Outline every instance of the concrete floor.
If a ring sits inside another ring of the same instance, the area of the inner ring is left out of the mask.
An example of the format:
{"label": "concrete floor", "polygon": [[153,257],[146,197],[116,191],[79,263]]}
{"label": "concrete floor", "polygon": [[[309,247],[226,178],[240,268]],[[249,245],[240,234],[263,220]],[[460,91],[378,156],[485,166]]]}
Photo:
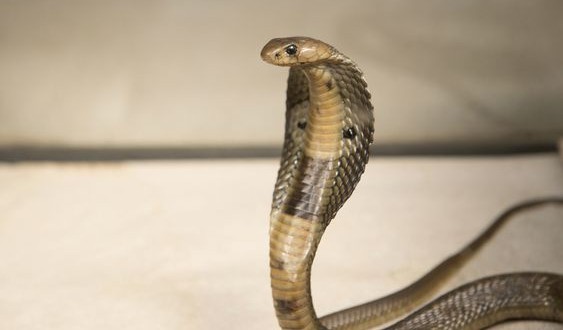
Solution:
{"label": "concrete floor", "polygon": [[[0,329],[136,329],[277,329],[269,289],[267,250],[269,205],[278,162],[275,158],[259,160],[126,162],[120,163],[0,163]],[[563,169],[556,153],[517,156],[438,158],[408,157],[372,159],[355,194],[329,227],[319,251],[312,280],[315,300],[319,315],[389,293],[413,281],[438,262],[474,237],[504,208],[526,198],[548,195],[563,195]],[[450,283],[449,287],[489,274],[522,270],[539,270],[563,273],[563,208],[548,207],[519,215]],[[505,329],[561,329],[560,325],[526,322],[503,325]]]}

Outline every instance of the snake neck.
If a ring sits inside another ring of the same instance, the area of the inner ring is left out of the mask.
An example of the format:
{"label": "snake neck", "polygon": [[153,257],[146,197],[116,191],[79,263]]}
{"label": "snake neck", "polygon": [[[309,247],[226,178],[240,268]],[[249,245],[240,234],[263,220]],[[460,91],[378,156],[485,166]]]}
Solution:
{"label": "snake neck", "polygon": [[335,183],[336,169],[342,146],[342,120],[344,116],[343,103],[337,86],[329,70],[323,67],[313,67],[303,70],[309,81],[309,106],[303,140],[303,156],[300,160],[286,200],[278,210],[274,208],[271,216],[270,247],[271,282],[275,307],[280,326],[284,329],[321,329],[311,298],[310,279],[312,263],[319,242],[329,220],[326,210],[326,202]]}
{"label": "snake neck", "polygon": [[305,156],[315,160],[324,161],[336,160],[342,155],[343,130],[343,120],[345,116],[344,104],[340,90],[335,80],[330,67],[323,65],[306,67],[303,70],[309,82],[309,108],[307,116],[307,126],[305,130],[304,143],[304,150]]}
{"label": "snake neck", "polygon": [[323,329],[316,315],[313,305],[310,284],[310,278],[312,262],[324,228],[321,223],[300,218],[282,213],[277,213],[272,219],[270,230],[270,272],[272,292],[276,313],[280,327],[284,329]]}
{"label": "snake neck", "polygon": [[372,129],[368,122],[366,127],[356,123],[353,114],[355,104],[345,97],[341,85],[334,75],[339,73],[338,68],[324,65],[304,66],[299,73],[307,77],[308,106],[306,113],[306,125],[301,125],[299,132],[292,132],[293,127],[289,126],[289,139],[286,143],[299,145],[295,158],[290,167],[280,170],[277,186],[281,186],[284,193],[278,201],[275,197],[271,216],[270,237],[270,254],[271,282],[275,308],[280,326],[284,329],[324,329],[316,315],[311,297],[310,276],[314,256],[325,229],[350,194],[361,174],[367,161],[367,148],[371,140]]}

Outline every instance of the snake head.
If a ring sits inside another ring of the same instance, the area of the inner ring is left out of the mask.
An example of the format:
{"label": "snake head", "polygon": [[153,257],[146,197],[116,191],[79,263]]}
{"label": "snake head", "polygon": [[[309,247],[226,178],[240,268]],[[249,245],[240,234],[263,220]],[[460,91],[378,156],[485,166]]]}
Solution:
{"label": "snake head", "polygon": [[321,41],[306,37],[289,37],[287,38],[276,38],[269,41],[263,48],[261,52],[261,58],[268,63],[280,66],[289,66],[310,63],[329,59],[333,53],[333,47]]}

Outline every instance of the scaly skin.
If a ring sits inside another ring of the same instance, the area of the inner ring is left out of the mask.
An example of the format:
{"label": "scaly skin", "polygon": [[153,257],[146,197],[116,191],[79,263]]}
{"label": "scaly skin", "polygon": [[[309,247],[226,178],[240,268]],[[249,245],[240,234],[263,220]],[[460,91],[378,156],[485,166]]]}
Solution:
{"label": "scaly skin", "polygon": [[[316,250],[326,228],[355,188],[368,161],[373,132],[373,109],[362,72],[355,63],[331,46],[321,41],[304,37],[273,39],[264,46],[261,56],[264,61],[276,65],[289,67],[285,138],[280,167],[274,193],[270,222],[270,262],[272,291],[277,318],[282,329],[365,329],[379,325],[410,312],[432,296],[443,283],[452,275],[516,212],[548,203],[563,203],[563,199],[549,199],[534,201],[515,206],[497,219],[492,226],[472,243],[439,265],[415,283],[392,295],[321,318],[316,315],[311,297],[310,282],[311,269]],[[561,301],[563,277],[558,274],[511,274],[477,281],[459,289],[429,305],[392,328],[403,329],[437,327],[456,329],[476,329],[513,318],[534,318],[563,322]],[[531,286],[536,289],[531,291],[522,289]],[[482,308],[484,298],[491,299],[485,302],[486,308]],[[506,289],[510,297],[506,299]]]}

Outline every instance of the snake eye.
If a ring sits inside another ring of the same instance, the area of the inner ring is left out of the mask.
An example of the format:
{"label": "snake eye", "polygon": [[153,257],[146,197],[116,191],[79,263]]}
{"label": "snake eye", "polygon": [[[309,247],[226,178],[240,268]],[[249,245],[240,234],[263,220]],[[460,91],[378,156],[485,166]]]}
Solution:
{"label": "snake eye", "polygon": [[286,54],[290,55],[291,56],[295,55],[297,52],[297,46],[294,44],[289,44],[285,49]]}

